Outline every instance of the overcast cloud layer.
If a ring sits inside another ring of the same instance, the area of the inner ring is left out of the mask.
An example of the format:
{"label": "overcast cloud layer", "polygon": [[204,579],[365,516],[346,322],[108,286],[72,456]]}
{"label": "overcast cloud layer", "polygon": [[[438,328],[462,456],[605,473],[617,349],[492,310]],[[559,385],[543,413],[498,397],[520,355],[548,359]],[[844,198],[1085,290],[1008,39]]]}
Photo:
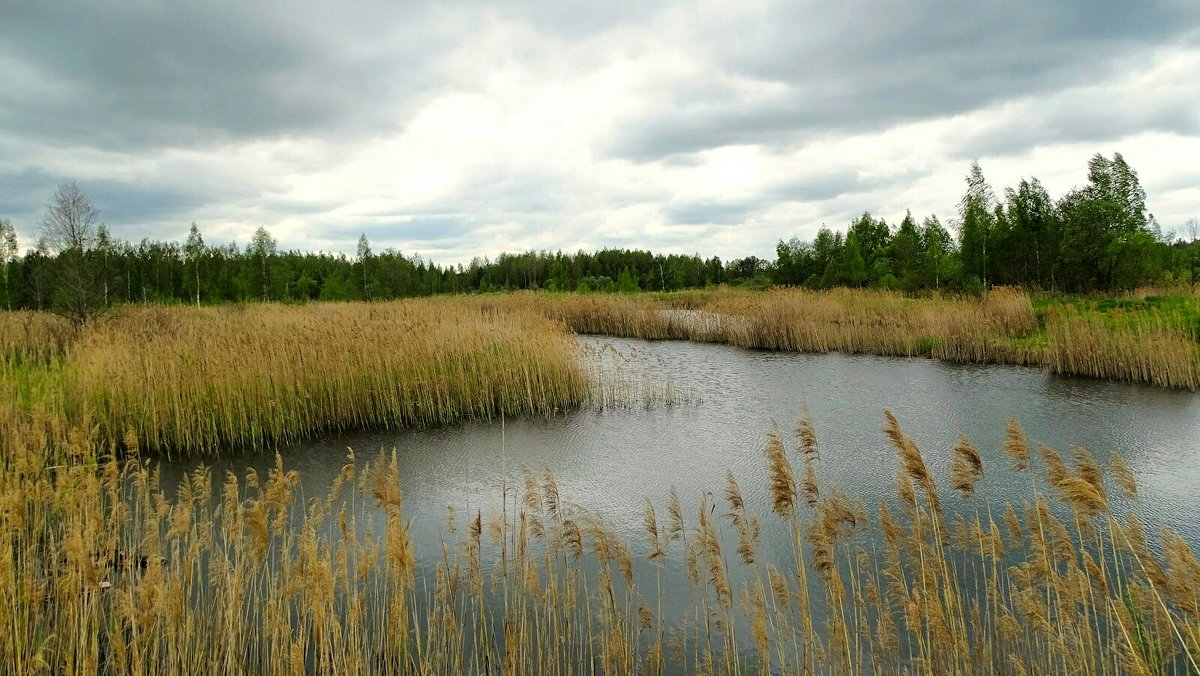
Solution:
{"label": "overcast cloud layer", "polygon": [[506,251],[625,247],[707,255],[771,257],[779,238],[811,238],[822,224],[841,229],[863,209],[897,223],[906,210],[952,219],[970,160],[978,159],[996,191],[1026,176],[1037,175],[1056,196],[1085,180],[1086,162],[1094,152],[1121,152],[1141,176],[1150,209],[1168,231],[1200,213],[1200,4],[1193,0],[970,3],[953,0],[890,2],[484,2],[398,3],[390,0],[180,3],[163,0],[104,2],[19,0],[0,4],[0,215],[12,219],[27,246],[53,186],[73,179],[90,195],[116,237],[181,240],[194,220],[210,244],[244,243],[263,224],[285,248],[351,252],[363,232],[377,251],[389,247],[453,264]]}

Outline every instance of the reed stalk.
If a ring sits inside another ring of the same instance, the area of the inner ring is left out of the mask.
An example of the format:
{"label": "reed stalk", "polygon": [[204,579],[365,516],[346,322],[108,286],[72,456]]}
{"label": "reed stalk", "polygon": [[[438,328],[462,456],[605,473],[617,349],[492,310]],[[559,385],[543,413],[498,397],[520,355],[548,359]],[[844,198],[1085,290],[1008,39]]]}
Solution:
{"label": "reed stalk", "polygon": [[[401,461],[386,451],[366,463],[352,452],[326,492],[312,493],[281,453],[266,471],[216,476],[202,466],[163,487],[152,450],[203,448],[215,438],[265,439],[304,420],[338,425],[431,423],[451,414],[511,415],[580,400],[587,387],[564,327],[535,312],[495,313],[487,300],[437,307],[402,304],[376,307],[364,317],[351,307],[320,310],[336,327],[313,326],[293,308],[280,308],[240,334],[229,309],[146,309],[64,342],[41,357],[10,360],[4,386],[28,395],[0,400],[0,579],[0,671],[7,673],[311,672],[324,673],[510,673],[835,672],[1194,673],[1200,653],[1200,568],[1191,545],[1171,530],[1148,536],[1138,517],[1136,472],[1114,455],[1105,464],[1078,448],[1067,459],[1045,446],[1035,454],[1018,422],[1007,420],[1003,450],[1029,481],[1026,495],[980,506],[996,467],[965,436],[953,441],[949,468],[932,468],[896,416],[886,413],[884,438],[897,450],[897,497],[867,515],[849,493],[820,481],[817,426],[805,412],[790,451],[776,424],[766,432],[761,486],[726,475],[723,518],[706,496],[686,506],[672,489],[662,518],[647,501],[642,520],[648,562],[639,562],[610,521],[564,497],[549,470],[503,479],[500,504],[455,505],[434,552],[420,552],[400,487]],[[244,358],[247,375],[200,378],[234,359],[200,349],[216,336]],[[1023,327],[1012,297],[991,301],[998,326]],[[116,350],[130,340],[147,340],[146,352],[179,361],[160,364]],[[373,362],[362,345],[333,346],[333,333],[385,344]],[[390,335],[401,328],[458,341],[439,357],[418,333]],[[965,510],[939,493],[946,484],[971,498]],[[121,394],[145,378],[146,403]],[[268,344],[282,351],[284,366],[266,363]],[[1133,505],[1134,514],[1113,513],[1118,494]],[[670,599],[663,590],[678,583],[690,591]],[[340,387],[365,398],[351,407]],[[400,391],[374,370],[408,383]]]}

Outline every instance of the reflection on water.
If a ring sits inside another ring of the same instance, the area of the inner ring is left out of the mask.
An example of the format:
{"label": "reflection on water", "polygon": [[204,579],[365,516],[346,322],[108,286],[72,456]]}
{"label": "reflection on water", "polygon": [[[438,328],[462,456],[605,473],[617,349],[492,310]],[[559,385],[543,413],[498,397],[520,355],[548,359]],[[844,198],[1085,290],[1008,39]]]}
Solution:
{"label": "reflection on water", "polygon": [[[431,572],[441,562],[443,541],[461,541],[461,525],[480,509],[485,517],[500,511],[502,487],[508,486],[508,515],[516,513],[523,468],[556,476],[560,494],[610,524],[634,551],[634,583],[649,596],[664,599],[663,618],[671,623],[687,610],[691,598],[680,548],[668,552],[663,576],[640,556],[649,550],[642,520],[645,497],[664,515],[670,487],[677,488],[692,528],[699,503],[722,514],[726,470],[735,474],[747,507],[762,517],[761,559],[785,569],[792,554],[789,529],[771,513],[763,449],[768,431],[777,422],[793,449],[790,431],[806,405],[812,412],[820,450],[818,469],[822,484],[836,484],[874,512],[880,501],[895,502],[897,454],[882,432],[884,409],[891,410],[924,453],[925,463],[938,479],[946,508],[972,513],[989,505],[1028,502],[1031,486],[1028,474],[1014,474],[1001,448],[1007,414],[1020,420],[1033,445],[1046,444],[1068,456],[1072,444],[1089,448],[1104,463],[1110,450],[1119,450],[1139,480],[1140,504],[1132,507],[1110,494],[1116,514],[1135,509],[1152,534],[1169,525],[1196,549],[1200,541],[1200,395],[1142,386],[1058,377],[1018,367],[953,365],[930,360],[834,354],[814,355],[746,350],[722,345],[584,338],[585,352],[601,368],[620,372],[610,382],[652,393],[668,381],[679,397],[631,397],[650,406],[601,406],[555,417],[470,423],[438,430],[345,433],[281,450],[286,467],[300,472],[306,497],[325,497],[352,447],[360,465],[383,449],[397,453],[405,516],[412,518],[419,590],[429,588]],[[969,435],[981,453],[985,477],[968,503],[949,490],[949,460],[959,432]],[[212,463],[216,477],[254,467],[262,474],[275,458],[258,454],[226,457]],[[197,463],[179,462],[163,467],[163,485],[170,486]],[[460,534],[446,534],[447,505],[459,514]],[[498,554],[485,546],[482,565],[488,570]],[[382,529],[381,512],[362,520]],[[819,603],[812,610],[818,626],[824,613]],[[736,589],[741,582],[737,568],[729,570]]]}
{"label": "reflection on water", "polygon": [[[643,498],[662,506],[672,485],[693,505],[705,491],[720,494],[727,468],[736,475],[749,504],[766,514],[769,505],[763,451],[765,436],[773,421],[789,432],[805,404],[811,409],[820,444],[822,481],[836,483],[870,507],[895,495],[896,454],[882,433],[884,409],[892,410],[946,490],[951,449],[960,431],[971,437],[983,456],[985,475],[976,500],[1003,500],[1014,490],[1022,501],[1029,491],[1028,477],[1013,475],[1001,450],[1006,414],[1019,419],[1033,444],[1045,443],[1066,454],[1071,444],[1085,446],[1103,461],[1111,449],[1121,452],[1141,484],[1139,513],[1154,533],[1161,524],[1179,530],[1194,547],[1200,539],[1200,395],[1135,385],[1055,376],[1021,367],[954,365],[930,360],[835,354],[803,354],[755,351],[720,345],[581,337],[597,353],[608,343],[618,348],[623,372],[664,381],[669,375],[690,401],[679,405],[589,410],[554,417],[471,423],[437,430],[346,433],[283,449],[285,464],[300,471],[308,495],[324,495],[352,447],[361,459],[371,459],[380,448],[399,451],[406,514],[415,518],[418,556],[424,539],[436,545],[450,504],[461,512],[498,508],[503,474],[507,471],[510,487],[519,483],[521,467],[553,471],[564,495],[607,519],[632,543],[641,543]],[[268,466],[273,459],[265,455],[241,455],[213,462],[216,474]],[[166,485],[195,462],[164,467]]]}

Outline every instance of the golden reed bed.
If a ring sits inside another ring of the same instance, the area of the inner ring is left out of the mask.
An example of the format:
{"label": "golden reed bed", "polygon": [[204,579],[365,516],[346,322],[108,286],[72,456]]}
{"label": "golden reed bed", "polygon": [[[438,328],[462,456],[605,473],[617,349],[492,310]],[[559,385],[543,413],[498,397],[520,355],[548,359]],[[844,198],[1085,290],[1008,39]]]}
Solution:
{"label": "golden reed bed", "polygon": [[[598,514],[561,496],[552,473],[526,471],[517,496],[489,512],[449,510],[438,552],[417,551],[399,487],[401,467],[393,454],[364,463],[351,455],[327,495],[302,494],[299,475],[280,458],[267,474],[213,476],[203,466],[187,475],[170,498],[152,465],[133,453],[120,460],[85,431],[51,442],[40,425],[6,442],[7,460],[0,478],[0,525],[9,543],[0,550],[0,669],[7,673],[462,673],[549,674],[776,673],[1189,673],[1200,654],[1200,564],[1184,540],[1169,531],[1152,540],[1135,516],[1117,517],[1114,502],[1137,504],[1137,485],[1118,455],[1109,459],[1107,475],[1087,450],[1075,449],[1068,460],[1046,446],[1033,451],[1019,425],[1010,419],[1004,448],[1031,488],[1017,504],[973,504],[972,494],[987,478],[979,454],[965,437],[955,446],[948,487],[889,413],[883,429],[898,453],[897,500],[868,510],[849,494],[822,483],[814,422],[802,417],[792,442],[775,428],[764,441],[768,502],[755,505],[730,473],[721,500],[681,498],[674,490],[645,503],[644,537],[626,541]],[[46,466],[45,444],[66,444],[72,466]],[[682,574],[687,591],[667,599],[663,577]],[[763,544],[769,530],[790,555]]]}
{"label": "golden reed bed", "polygon": [[[209,308],[128,308],[79,332],[50,316],[3,316],[0,334],[10,346],[0,381],[25,415],[37,410],[73,423],[97,425],[101,439],[119,439],[131,430],[146,448],[184,455],[298,439],[322,431],[351,428],[424,426],[503,414],[546,413],[580,404],[589,394],[589,380],[572,337],[558,323],[527,311],[495,312],[466,303],[437,299],[373,304],[256,305]],[[44,335],[67,335],[50,355],[41,347]]]}
{"label": "golden reed bed", "polygon": [[1081,313],[1068,303],[1051,303],[1042,321],[1035,315],[1029,295],[1016,289],[995,288],[978,299],[967,297],[911,298],[895,292],[852,289],[821,291],[778,289],[767,292],[741,292],[722,289],[659,295],[552,295],[518,294],[492,297],[483,301],[500,308],[531,308],[563,322],[578,332],[651,339],[675,339],[725,343],[741,347],[812,352],[836,351],[910,357],[920,356],[956,362],[1017,364],[1038,367],[1054,373],[1149,383],[1160,387],[1196,390],[1200,385],[1200,346],[1195,328],[1153,312],[1131,314],[1119,321],[1092,313]]}
{"label": "golden reed bed", "polygon": [[1077,311],[1070,303],[1051,304],[1039,319],[1026,293],[998,287],[978,299],[956,297],[913,299],[895,293],[863,290],[741,292],[725,290],[684,292],[664,296],[511,294],[374,303],[229,306],[214,308],[129,307],[81,331],[53,315],[26,312],[0,313],[0,384],[25,411],[40,407],[77,423],[85,418],[111,439],[133,429],[145,447],[184,453],[288,441],[327,429],[438,424],[466,418],[558,410],[598,397],[566,328],[580,332],[655,339],[667,338],[726,343],[750,348],[928,357],[959,362],[1023,364],[1062,374],[1089,376],[1195,390],[1200,384],[1200,348],[1194,326],[1156,311],[1113,315]]}
{"label": "golden reed bed", "polygon": [[[1055,340],[1084,345],[1081,336],[1107,336],[1079,354],[1112,349],[1111,324],[1092,326],[1088,317],[1048,317],[1050,347],[1022,338],[1037,323],[1023,295],[1005,290],[975,301],[912,301],[887,294],[684,294],[662,301],[638,298],[510,296],[361,305],[195,309],[132,308],[81,333],[44,315],[5,314],[0,440],[0,587],[0,671],[14,673],[315,672],[328,673],[763,673],[896,673],[1150,673],[1195,671],[1200,648],[1200,563],[1177,534],[1147,535],[1135,515],[1119,516],[1115,505],[1136,505],[1136,483],[1118,455],[1102,466],[1081,448],[1065,460],[1051,448],[1032,450],[1017,422],[1009,420],[1005,450],[1031,487],[1023,502],[1005,505],[964,503],[984,478],[984,464],[968,439],[960,439],[944,482],[889,414],[882,423],[898,457],[897,501],[869,510],[843,491],[822,484],[814,423],[802,417],[792,442],[773,429],[763,443],[770,504],[751,504],[730,474],[721,504],[669,494],[646,504],[644,541],[625,541],[594,511],[568,501],[549,473],[525,474],[518,500],[485,512],[450,511],[439,552],[417,552],[403,507],[397,459],[385,456],[364,464],[351,456],[327,495],[307,500],[282,457],[267,474],[216,477],[199,467],[169,497],[142,451],[207,452],[343,427],[434,424],[463,417],[543,412],[587,400],[589,381],[560,317],[579,330],[723,340],[751,346],[849,350],[999,361],[991,350],[1051,351]],[[683,612],[668,613],[662,578],[682,569],[689,590]],[[763,533],[785,533],[791,556],[768,561]],[[656,575],[634,577],[634,558],[646,558]],[[416,560],[439,561],[418,578]]]}

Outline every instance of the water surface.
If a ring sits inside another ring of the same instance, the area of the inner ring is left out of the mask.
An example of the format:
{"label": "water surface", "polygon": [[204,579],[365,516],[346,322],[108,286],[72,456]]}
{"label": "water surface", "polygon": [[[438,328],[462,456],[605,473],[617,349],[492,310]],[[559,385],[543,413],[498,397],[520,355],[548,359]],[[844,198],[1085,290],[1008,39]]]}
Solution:
{"label": "water surface", "polygon": [[[441,536],[449,504],[462,513],[498,508],[504,475],[510,487],[519,484],[522,468],[554,472],[563,496],[606,518],[634,545],[644,542],[642,519],[644,497],[662,508],[673,485],[688,506],[709,490],[720,498],[727,469],[735,474],[749,505],[766,517],[769,507],[763,451],[768,430],[777,423],[793,449],[792,429],[805,404],[811,411],[819,439],[821,481],[835,483],[872,508],[895,494],[896,454],[882,432],[884,409],[891,410],[924,453],[926,463],[949,495],[947,476],[952,447],[959,432],[967,434],[980,450],[986,472],[975,501],[1026,500],[1030,490],[1029,477],[1009,471],[1010,460],[1000,451],[1007,414],[1020,420],[1034,446],[1045,443],[1069,458],[1071,444],[1089,448],[1105,465],[1109,451],[1118,450],[1135,472],[1141,492],[1136,510],[1155,534],[1161,524],[1179,530],[1193,547],[1200,545],[1200,395],[1138,385],[1052,375],[1024,367],[957,365],[930,360],[837,354],[802,354],[750,350],[722,345],[580,337],[589,347],[614,346],[604,357],[628,375],[669,378],[693,392],[695,400],[675,405],[582,411],[552,417],[469,423],[436,430],[343,433],[281,450],[287,467],[299,470],[308,496],[323,496],[353,447],[360,461],[374,458],[381,448],[398,452],[406,514],[414,518],[417,553],[436,557]],[[268,467],[274,459],[266,453],[225,457],[211,464],[217,473]],[[163,468],[168,485],[178,473],[197,464],[193,461]],[[1131,507],[1113,498],[1118,514]]]}

